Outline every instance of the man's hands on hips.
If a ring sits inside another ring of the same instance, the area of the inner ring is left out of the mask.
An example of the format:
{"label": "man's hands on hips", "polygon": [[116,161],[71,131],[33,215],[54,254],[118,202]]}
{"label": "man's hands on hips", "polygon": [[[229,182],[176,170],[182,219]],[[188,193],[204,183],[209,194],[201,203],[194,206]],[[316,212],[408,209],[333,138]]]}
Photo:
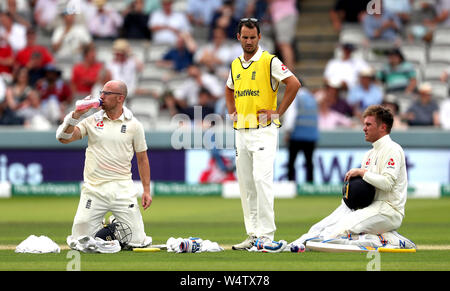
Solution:
{"label": "man's hands on hips", "polygon": [[152,198],[149,192],[144,192],[142,196],[142,205],[144,209],[145,210],[150,207],[150,206],[152,202]]}
{"label": "man's hands on hips", "polygon": [[352,177],[360,176],[363,177],[365,173],[367,170],[359,168],[355,168],[348,171],[345,176],[344,181],[350,181],[348,180]]}
{"label": "man's hands on hips", "polygon": [[258,110],[257,113],[258,121],[261,123],[269,122],[280,117],[277,111],[273,110],[260,109],[262,110]]}

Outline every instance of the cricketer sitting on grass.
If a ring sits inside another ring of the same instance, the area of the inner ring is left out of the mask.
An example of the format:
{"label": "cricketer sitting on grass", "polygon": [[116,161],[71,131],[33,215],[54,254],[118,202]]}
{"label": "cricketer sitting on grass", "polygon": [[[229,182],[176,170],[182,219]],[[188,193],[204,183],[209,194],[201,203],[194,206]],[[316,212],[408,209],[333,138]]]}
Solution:
{"label": "cricketer sitting on grass", "polygon": [[307,240],[315,240],[347,244],[365,244],[371,247],[416,248],[415,244],[408,239],[400,235],[396,230],[401,226],[405,213],[405,207],[407,196],[407,175],[404,151],[401,146],[390,138],[390,134],[393,123],[393,114],[386,108],[379,105],[374,105],[367,108],[363,114],[364,122],[363,130],[365,134],[365,140],[372,143],[373,148],[366,153],[362,161],[361,168],[350,169],[346,174],[344,181],[348,181],[354,177],[361,177],[366,182],[375,187],[374,199],[369,206],[359,209],[350,209],[343,200],[340,206],[328,216],[311,227],[309,231],[291,244],[296,245],[307,244]]}
{"label": "cricketer sitting on grass", "polygon": [[[247,238],[243,242],[233,246],[233,250],[242,250],[251,248],[257,240],[266,242],[270,244],[274,238],[276,228],[274,216],[273,166],[276,154],[278,139],[279,118],[283,115],[294,99],[301,83],[278,58],[259,47],[259,42],[261,35],[258,20],[253,18],[246,18],[239,21],[237,37],[241,44],[244,53],[231,63],[231,70],[225,88],[227,110],[234,122],[236,146],[236,166]],[[283,99],[277,109],[277,93],[280,82],[284,83],[286,87]]]}
{"label": "cricketer sitting on grass", "polygon": [[144,247],[150,245],[152,241],[151,237],[147,237],[137,199],[137,190],[132,180],[131,167],[131,161],[135,152],[141,181],[143,186],[142,203],[144,210],[151,206],[152,200],[150,193],[150,168],[147,153],[147,146],[143,126],[123,104],[127,95],[127,85],[121,81],[114,80],[106,83],[101,91],[100,100],[102,101],[101,110],[80,121],[80,117],[90,109],[76,110],[69,113],[57,130],[56,137],[61,143],[66,144],[83,138],[88,137],[84,170],[84,181],[81,192],[79,205],[73,222],[72,235],[68,237],[68,241],[75,240],[81,236],[93,236],[103,227],[102,220],[107,212],[111,211],[117,220],[130,226],[132,235],[129,246],[134,247]]}

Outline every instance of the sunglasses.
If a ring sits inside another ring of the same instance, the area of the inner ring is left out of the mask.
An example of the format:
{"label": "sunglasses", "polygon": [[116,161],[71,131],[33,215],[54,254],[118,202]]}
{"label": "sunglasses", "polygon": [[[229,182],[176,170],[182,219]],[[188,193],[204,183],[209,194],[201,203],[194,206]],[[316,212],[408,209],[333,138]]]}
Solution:
{"label": "sunglasses", "polygon": [[239,20],[241,21],[239,22],[243,23],[248,22],[257,23],[258,21],[258,19],[254,18],[243,18]]}
{"label": "sunglasses", "polygon": [[115,92],[103,91],[99,91],[100,95],[101,95],[103,94],[107,96],[112,95],[123,95],[120,93]]}

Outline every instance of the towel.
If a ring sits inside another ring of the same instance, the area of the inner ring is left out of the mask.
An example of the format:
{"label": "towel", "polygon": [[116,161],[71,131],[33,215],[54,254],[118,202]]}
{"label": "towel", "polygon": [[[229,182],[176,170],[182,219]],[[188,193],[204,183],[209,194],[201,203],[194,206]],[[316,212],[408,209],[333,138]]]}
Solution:
{"label": "towel", "polygon": [[16,247],[15,252],[18,253],[32,253],[36,254],[45,253],[60,253],[60,247],[56,243],[46,236],[42,235],[38,237],[34,235],[31,235],[23,241]]}
{"label": "towel", "polygon": [[204,240],[200,238],[188,237],[190,238],[178,238],[170,237],[166,243],[167,248],[167,252],[184,253],[189,253],[212,252],[219,252],[225,250],[216,242],[212,242],[209,240]]}

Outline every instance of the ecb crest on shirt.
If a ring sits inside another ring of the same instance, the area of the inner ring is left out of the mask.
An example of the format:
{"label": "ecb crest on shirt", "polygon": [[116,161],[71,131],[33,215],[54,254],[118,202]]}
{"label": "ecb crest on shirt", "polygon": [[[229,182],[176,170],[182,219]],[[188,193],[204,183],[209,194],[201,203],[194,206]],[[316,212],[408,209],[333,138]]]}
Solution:
{"label": "ecb crest on shirt", "polygon": [[99,121],[99,123],[98,121],[95,128],[98,129],[103,129],[104,125],[103,121]]}

